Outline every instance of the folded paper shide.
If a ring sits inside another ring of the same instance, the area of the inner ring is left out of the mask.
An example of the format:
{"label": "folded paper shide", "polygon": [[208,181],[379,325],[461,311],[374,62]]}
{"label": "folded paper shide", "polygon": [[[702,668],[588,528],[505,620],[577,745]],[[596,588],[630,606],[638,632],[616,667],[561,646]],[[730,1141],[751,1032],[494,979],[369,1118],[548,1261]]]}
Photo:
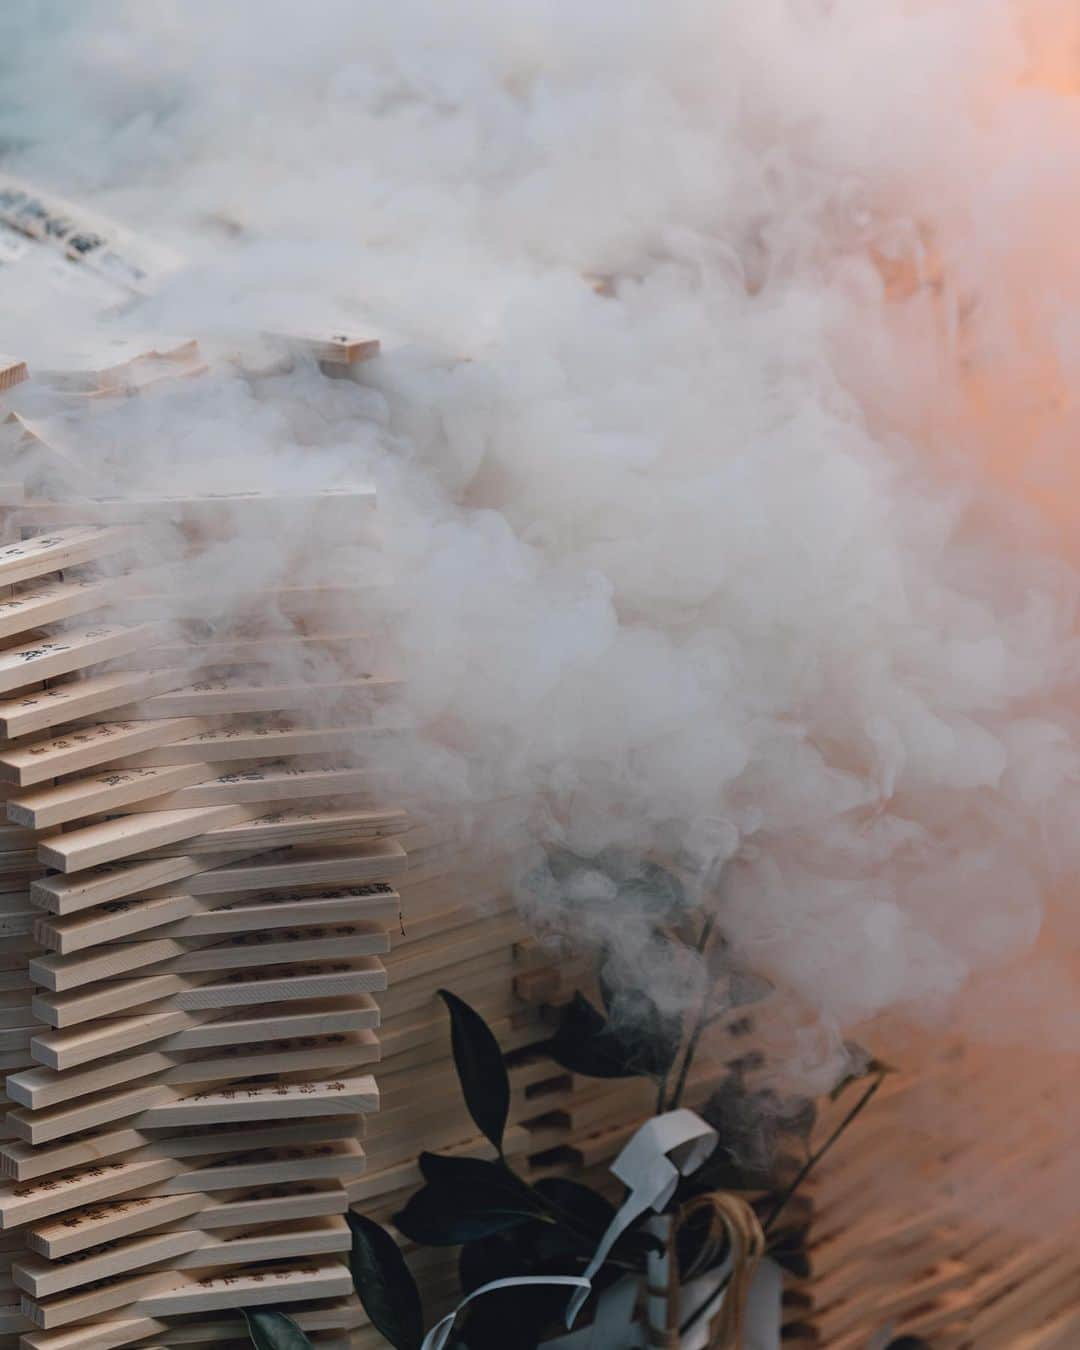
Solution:
{"label": "folded paper shide", "polygon": [[[579,1347],[583,1350],[602,1350],[606,1347],[656,1346],[671,1350],[735,1350],[744,1345],[744,1315],[751,1284],[765,1248],[764,1234],[753,1208],[737,1196],[714,1193],[693,1198],[672,1215],[664,1215],[682,1178],[693,1175],[713,1153],[719,1140],[716,1131],[692,1110],[681,1108],[650,1119],[634,1135],[610,1168],[628,1190],[628,1195],[610,1223],[583,1275],[506,1278],[480,1286],[427,1333],[421,1350],[444,1350],[460,1313],[469,1303],[495,1290],[541,1285],[564,1286],[571,1290],[566,1313],[566,1326],[572,1328],[593,1289],[593,1280],[623,1233],[651,1210],[659,1249],[648,1257],[644,1321],[635,1322],[639,1280],[629,1275],[601,1293],[592,1325],[548,1343],[552,1347]],[[691,1215],[705,1211],[710,1214],[710,1239],[696,1264],[701,1267],[726,1247],[727,1260],[696,1278],[685,1311],[672,1246],[679,1228]],[[751,1329],[753,1350],[778,1350],[780,1339],[779,1279],[767,1281],[775,1290],[774,1307],[759,1307],[758,1323]]]}

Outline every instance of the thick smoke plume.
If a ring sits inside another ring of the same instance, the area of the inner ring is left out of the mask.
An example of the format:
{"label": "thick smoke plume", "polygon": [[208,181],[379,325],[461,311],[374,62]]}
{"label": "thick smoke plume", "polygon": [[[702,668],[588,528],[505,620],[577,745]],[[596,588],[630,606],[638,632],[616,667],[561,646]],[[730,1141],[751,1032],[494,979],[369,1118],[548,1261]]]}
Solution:
{"label": "thick smoke plume", "polygon": [[[77,433],[106,475],[139,491],[376,483],[387,563],[402,585],[401,649],[412,717],[429,730],[412,765],[414,795],[475,805],[513,797],[536,803],[536,834],[587,855],[612,846],[677,855],[724,875],[723,927],[737,949],[839,1032],[893,1008],[936,1016],[975,980],[1008,979],[1016,1017],[1077,1049],[1077,1008],[1053,943],[1075,938],[1078,784],[1075,537],[1080,343],[1078,31],[1071,5],[1020,0],[769,0],[575,5],[549,0],[224,5],[21,4],[2,18],[4,167],[109,213],[184,253],[190,263],[126,323],[227,344],[237,332],[338,321],[387,339],[359,385],[300,369],[255,380],[221,372],[130,410],[106,446]],[[11,305],[0,323],[0,350],[46,346],[54,318]],[[998,1022],[980,995],[978,1025]]]}

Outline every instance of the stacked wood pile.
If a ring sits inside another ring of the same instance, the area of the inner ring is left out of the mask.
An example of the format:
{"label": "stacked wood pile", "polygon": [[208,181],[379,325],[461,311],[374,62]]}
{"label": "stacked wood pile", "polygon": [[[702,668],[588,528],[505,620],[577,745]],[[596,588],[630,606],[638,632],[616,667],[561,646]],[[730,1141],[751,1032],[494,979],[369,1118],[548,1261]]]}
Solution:
{"label": "stacked wood pile", "polygon": [[[45,497],[13,486],[1,495],[9,549],[0,555],[0,771],[8,813],[5,968],[10,1032],[0,1032],[6,1078],[0,1337],[29,1349],[236,1340],[240,1305],[286,1304],[316,1342],[378,1343],[350,1291],[343,1212],[349,1202],[386,1221],[418,1184],[417,1155],[424,1148],[486,1154],[457,1087],[440,987],[454,990],[486,1016],[507,1053],[514,1095],[505,1151],[531,1176],[601,1170],[648,1106],[638,1086],[574,1081],[544,1054],[551,1021],[531,985],[529,938],[509,896],[507,851],[522,827],[514,802],[491,806],[487,845],[454,816],[435,807],[414,822],[386,796],[381,751],[401,727],[382,587],[342,576],[336,586],[237,581],[246,541],[262,532],[320,550],[375,505],[369,492],[325,492],[299,497]],[[203,367],[192,343],[134,342],[107,357],[89,351],[45,376],[51,387],[107,416],[112,401]],[[10,445],[54,481],[71,475],[73,450],[15,412]],[[415,1253],[416,1270],[433,1312],[457,1296],[453,1253]],[[373,354],[370,342],[291,339],[316,355],[325,371]],[[281,572],[303,578],[306,562],[296,555]]]}
{"label": "stacked wood pile", "polygon": [[907,1034],[904,1038],[910,1068],[889,1077],[864,1118],[823,1165],[813,1187],[814,1210],[809,1277],[801,1288],[819,1343],[834,1350],[862,1350],[872,1334],[919,1337],[934,1350],[1065,1350],[1080,1343],[1080,1265],[1074,1155],[1075,1093],[1071,1056],[1032,1046],[1022,1050]]}
{"label": "stacked wood pile", "polygon": [[[296,546],[282,573],[303,577],[302,540],[323,553],[375,505],[369,490],[277,497],[19,499],[18,489],[4,488],[7,540],[0,548],[0,772],[4,795],[0,1048],[6,1073],[0,1190],[0,1340],[38,1350],[162,1341],[170,1345],[236,1339],[238,1307],[287,1303],[315,1340],[335,1344],[359,1318],[346,1265],[348,1187],[364,1170],[363,1121],[379,1104],[373,1076],[388,927],[398,921],[406,813],[379,793],[374,763],[398,679],[384,667],[364,584],[327,588],[230,577],[254,531]],[[284,528],[299,513],[305,529]]]}

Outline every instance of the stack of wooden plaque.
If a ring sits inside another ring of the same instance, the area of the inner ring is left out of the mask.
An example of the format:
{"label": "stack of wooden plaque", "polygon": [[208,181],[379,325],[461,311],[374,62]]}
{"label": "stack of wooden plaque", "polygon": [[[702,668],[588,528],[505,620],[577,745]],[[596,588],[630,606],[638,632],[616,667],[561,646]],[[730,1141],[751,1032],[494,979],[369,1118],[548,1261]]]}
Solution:
{"label": "stack of wooden plaque", "polygon": [[[36,1350],[236,1339],[239,1306],[289,1305],[315,1341],[335,1345],[360,1318],[346,1265],[348,1188],[364,1173],[363,1121],[376,1107],[377,995],[388,983],[382,958],[402,903],[392,884],[405,867],[405,812],[379,793],[379,745],[393,729],[395,676],[385,669],[370,585],[306,586],[304,548],[317,549],[323,577],[329,540],[349,536],[374,504],[370,491],[338,491],[298,497],[24,500],[5,488],[6,543],[0,545],[0,769],[9,823],[2,828],[0,1047],[6,1075],[0,1187],[0,1341]],[[244,582],[245,540],[273,536],[282,566]]]}
{"label": "stack of wooden plaque", "polygon": [[[0,1339],[20,1332],[25,1350],[139,1343],[227,1342],[242,1336],[236,1309],[261,1302],[288,1306],[316,1343],[379,1344],[354,1298],[344,1259],[348,1202],[385,1220],[418,1184],[417,1155],[426,1148],[486,1153],[456,1086],[441,987],[451,988],[485,1014],[508,1053],[515,1095],[505,1148],[534,1176],[581,1167],[564,1149],[578,1121],[563,1108],[582,1091],[543,1055],[544,1010],[515,992],[527,932],[509,898],[507,857],[526,824],[520,804],[492,804],[483,837],[453,814],[436,810],[410,825],[381,773],[385,747],[403,728],[387,653],[384,587],[328,565],[328,540],[350,538],[374,503],[370,493],[325,491],[307,497],[45,498],[6,488],[2,500],[11,557],[0,553],[0,777],[7,802],[9,1023],[0,1238],[7,1303],[0,1303]],[[51,387],[94,400],[139,392],[153,382],[132,376],[157,364],[197,373],[197,350],[151,341],[47,377]],[[453,1253],[416,1253],[417,1274],[433,1311],[456,1295]],[[59,455],[47,428],[12,414],[16,452],[28,449],[35,472]],[[329,372],[372,354],[370,342],[297,340]],[[251,563],[252,541],[272,536],[282,556],[272,575]],[[61,447],[53,480],[70,472],[71,447]],[[317,566],[305,568],[304,547],[318,550]],[[332,572],[342,585],[307,584]],[[369,1072],[380,1058],[378,1095]]]}
{"label": "stack of wooden plaque", "polygon": [[1076,1204],[1074,1055],[1039,1044],[1020,1049],[925,1037],[912,1055],[913,1069],[889,1077],[875,1102],[823,1165],[813,1185],[814,1211],[809,1276],[803,1287],[807,1321],[828,1350],[859,1350],[884,1332],[922,1337],[935,1350],[1071,1350],[1080,1343],[1080,1224]]}

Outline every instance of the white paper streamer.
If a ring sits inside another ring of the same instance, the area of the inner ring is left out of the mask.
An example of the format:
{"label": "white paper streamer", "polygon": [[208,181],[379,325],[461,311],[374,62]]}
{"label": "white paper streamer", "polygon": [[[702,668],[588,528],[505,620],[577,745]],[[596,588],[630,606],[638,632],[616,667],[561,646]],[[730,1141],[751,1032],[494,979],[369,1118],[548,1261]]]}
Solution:
{"label": "white paper streamer", "polygon": [[[652,1118],[638,1130],[616,1159],[610,1170],[628,1187],[629,1193],[605,1233],[584,1275],[590,1282],[621,1235],[641,1215],[651,1210],[660,1213],[671,1199],[681,1177],[697,1170],[714,1150],[718,1137],[716,1131],[694,1112],[684,1108]],[[565,1323],[571,1327],[589,1294],[580,1291],[570,1299]]]}
{"label": "white paper streamer", "polygon": [[[500,1279],[478,1287],[427,1333],[420,1350],[443,1350],[458,1315],[470,1302],[486,1293],[505,1288],[545,1285],[571,1287],[574,1291],[566,1312],[566,1326],[571,1328],[592,1290],[592,1280],[619,1238],[639,1216],[651,1210],[659,1214],[670,1201],[681,1177],[692,1174],[712,1154],[719,1136],[700,1116],[685,1108],[649,1119],[634,1135],[609,1169],[628,1189],[628,1195],[605,1232],[583,1276],[523,1277]],[[628,1324],[634,1307],[621,1281],[598,1312],[595,1330],[603,1326],[605,1337],[615,1330],[613,1323],[625,1316]],[[595,1350],[604,1350],[604,1341],[598,1341]]]}
{"label": "white paper streamer", "polygon": [[[533,1286],[563,1286],[573,1290],[565,1319],[569,1329],[592,1291],[592,1280],[619,1238],[639,1216],[650,1211],[659,1214],[671,1200],[681,1177],[693,1174],[714,1151],[718,1137],[715,1131],[693,1111],[681,1109],[653,1118],[640,1127],[609,1169],[628,1187],[628,1196],[609,1224],[583,1276],[531,1276],[495,1280],[477,1288],[427,1333],[420,1350],[444,1350],[459,1313],[473,1300],[500,1289]],[[548,1343],[551,1350],[623,1350],[644,1345],[644,1331],[632,1323],[639,1281],[629,1276],[603,1292],[592,1325]],[[746,1350],[780,1350],[780,1269],[763,1260],[752,1283],[747,1313]],[[706,1344],[709,1323],[718,1310],[725,1292],[719,1287],[728,1267],[723,1265],[690,1282],[684,1292],[694,1324],[684,1336],[684,1350],[696,1350]]]}
{"label": "white paper streamer", "polygon": [[583,1287],[586,1298],[591,1287],[590,1282],[582,1277],[570,1276],[534,1276],[499,1279],[480,1286],[470,1294],[450,1313],[433,1326],[422,1342],[421,1350],[443,1350],[458,1315],[469,1303],[483,1295],[504,1288],[531,1286],[529,1285]]}

